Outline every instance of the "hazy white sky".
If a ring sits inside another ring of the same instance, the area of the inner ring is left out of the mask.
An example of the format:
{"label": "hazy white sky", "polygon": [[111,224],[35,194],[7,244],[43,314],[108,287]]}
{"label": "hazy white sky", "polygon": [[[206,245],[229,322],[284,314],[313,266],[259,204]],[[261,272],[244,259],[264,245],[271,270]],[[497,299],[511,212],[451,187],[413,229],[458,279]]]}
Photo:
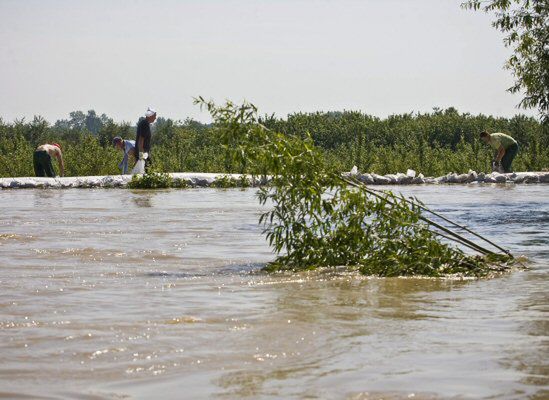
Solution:
{"label": "hazy white sky", "polygon": [[157,109],[159,116],[181,119],[191,117],[201,120],[209,119],[192,102],[192,97],[199,95],[219,101],[246,99],[256,104],[262,113],[275,113],[280,116],[299,111],[359,110],[382,117],[395,113],[430,110],[434,107],[453,106],[464,112],[510,116],[520,112],[514,107],[521,99],[504,91],[513,83],[510,72],[502,68],[510,50],[504,48],[501,34],[490,26],[491,17],[480,12],[467,11],[460,8],[461,0],[343,0],[333,1],[299,0],[35,0],[0,0],[0,47],[0,115],[4,120],[41,115],[51,122],[68,116],[69,111],[94,109],[118,120],[134,121],[150,106]]}

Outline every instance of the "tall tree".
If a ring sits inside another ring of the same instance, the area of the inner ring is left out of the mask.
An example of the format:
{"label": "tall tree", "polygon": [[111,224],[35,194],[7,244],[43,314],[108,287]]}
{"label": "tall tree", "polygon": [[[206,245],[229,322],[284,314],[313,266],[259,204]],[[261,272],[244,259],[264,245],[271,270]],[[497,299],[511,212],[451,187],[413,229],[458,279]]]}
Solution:
{"label": "tall tree", "polygon": [[514,85],[507,90],[512,93],[523,92],[524,96],[518,106],[525,108],[537,108],[543,121],[549,124],[549,0],[469,0],[461,4],[464,9],[481,10],[496,15],[492,25],[506,35],[504,41],[506,47],[512,48],[513,53],[507,61],[506,68],[511,70],[515,78]]}
{"label": "tall tree", "polygon": [[71,129],[82,130],[85,125],[85,118],[86,118],[85,114],[81,111],[74,111],[69,114],[70,118],[68,122],[70,130]]}
{"label": "tall tree", "polygon": [[97,135],[99,131],[102,127],[103,123],[100,117],[96,114],[95,110],[88,110],[88,112],[85,118],[84,122],[87,129],[94,134]]}

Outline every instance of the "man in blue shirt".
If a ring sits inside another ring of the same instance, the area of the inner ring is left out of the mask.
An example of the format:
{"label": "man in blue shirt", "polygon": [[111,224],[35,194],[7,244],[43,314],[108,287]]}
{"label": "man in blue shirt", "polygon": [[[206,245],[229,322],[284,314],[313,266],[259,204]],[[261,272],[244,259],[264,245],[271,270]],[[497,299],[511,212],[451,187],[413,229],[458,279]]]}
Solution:
{"label": "man in blue shirt", "polygon": [[128,165],[129,157],[131,156],[136,160],[135,153],[135,141],[131,140],[125,140],[120,137],[115,137],[113,140],[113,144],[115,148],[124,152],[124,156],[122,161],[118,165],[121,171],[124,175],[128,173]]}

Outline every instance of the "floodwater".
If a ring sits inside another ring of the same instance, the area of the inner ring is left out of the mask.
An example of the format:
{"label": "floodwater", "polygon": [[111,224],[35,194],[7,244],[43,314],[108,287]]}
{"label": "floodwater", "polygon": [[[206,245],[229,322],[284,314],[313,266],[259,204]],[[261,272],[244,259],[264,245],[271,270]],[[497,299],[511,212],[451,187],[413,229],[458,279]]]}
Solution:
{"label": "floodwater", "polygon": [[300,399],[549,399],[548,358],[549,185],[491,186],[449,186],[397,187],[472,228],[531,260],[531,269],[488,280],[368,279],[337,273],[267,275],[259,269],[273,257],[256,222],[261,211],[252,190],[190,190],[142,191],[97,189],[93,190],[0,190],[0,398],[75,399],[293,398]]}

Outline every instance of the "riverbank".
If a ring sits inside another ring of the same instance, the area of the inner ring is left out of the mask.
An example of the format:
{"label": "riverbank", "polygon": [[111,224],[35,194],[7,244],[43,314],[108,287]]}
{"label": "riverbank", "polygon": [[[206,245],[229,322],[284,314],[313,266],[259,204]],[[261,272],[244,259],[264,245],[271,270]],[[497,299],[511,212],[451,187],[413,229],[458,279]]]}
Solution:
{"label": "riverbank", "polygon": [[[366,173],[348,173],[364,183],[374,185],[409,185],[432,184],[465,184],[488,183],[512,183],[516,184],[549,183],[549,172],[521,172],[502,174],[496,172],[488,174],[471,171],[466,174],[451,173],[438,177],[425,177],[421,174],[416,175],[415,171],[409,170],[406,174],[402,173],[382,175]],[[103,176],[59,177],[54,178],[32,177],[0,178],[0,189],[37,188],[125,188],[132,179],[132,175],[109,175]],[[231,180],[236,187],[246,181],[247,186],[260,186],[268,181],[240,174],[206,173],[190,173],[169,173],[171,178],[182,182],[189,187],[219,187],[216,183],[222,180]],[[243,176],[248,178],[243,180]]]}

